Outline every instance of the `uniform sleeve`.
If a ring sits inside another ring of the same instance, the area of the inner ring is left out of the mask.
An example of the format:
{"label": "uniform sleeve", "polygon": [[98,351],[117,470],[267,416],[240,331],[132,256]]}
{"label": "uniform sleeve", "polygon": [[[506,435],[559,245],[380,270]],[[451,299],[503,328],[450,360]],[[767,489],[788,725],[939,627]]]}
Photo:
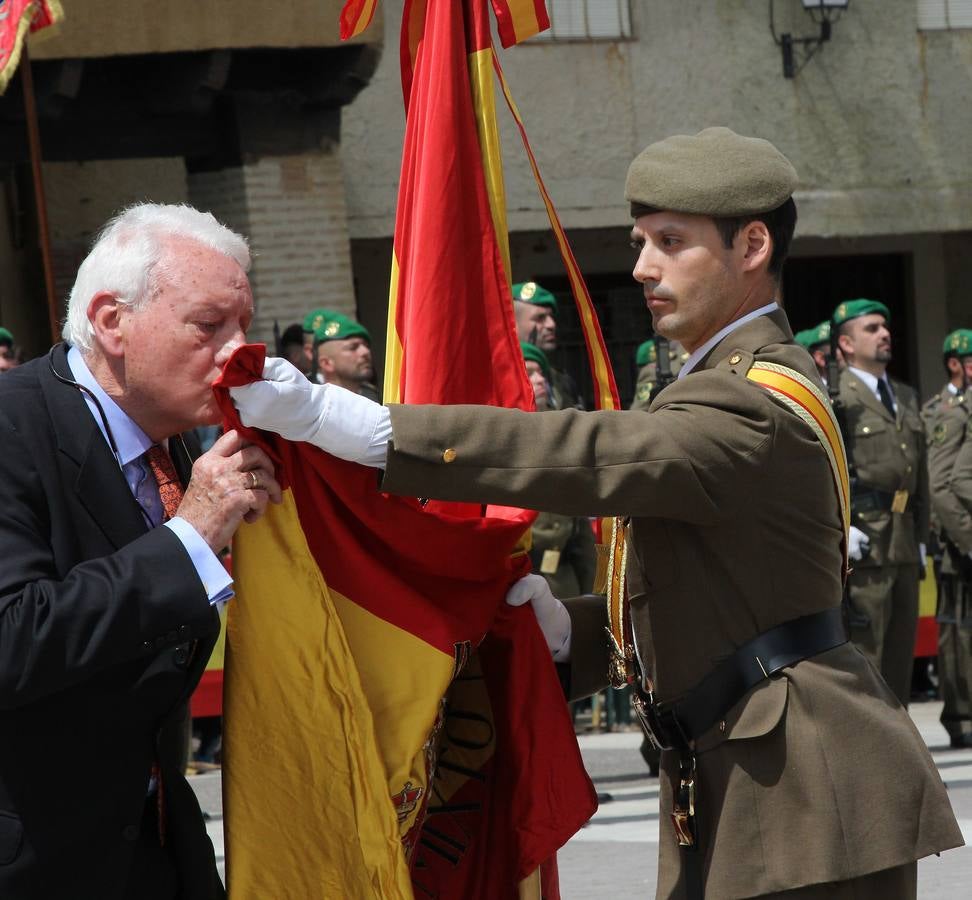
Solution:
{"label": "uniform sleeve", "polygon": [[949,486],[953,494],[962,505],[966,513],[972,515],[972,418],[970,418],[965,431],[965,438],[957,456],[949,480]]}
{"label": "uniform sleeve", "polygon": [[774,424],[773,403],[759,387],[734,374],[708,370],[667,388],[665,403],[650,413],[638,411],[587,412],[568,410],[538,414],[486,407],[391,406],[392,433],[381,490],[434,499],[502,504],[550,511],[572,516],[649,515],[708,526],[735,514],[749,500],[745,486],[759,480],[760,466],[771,443]]}
{"label": "uniform sleeve", "polygon": [[921,544],[927,546],[929,542],[930,530],[930,493],[928,459],[928,442],[923,429],[919,434],[920,451],[918,469],[915,504],[916,539]]}
{"label": "uniform sleeve", "polygon": [[208,634],[212,627],[211,612],[202,584],[176,535],[166,528],[153,529],[112,554],[78,564],[65,573],[59,571],[51,541],[51,511],[42,480],[19,433],[1,416],[0,431],[5,451],[0,456],[0,624],[0,708],[15,708],[67,688],[111,667]]}

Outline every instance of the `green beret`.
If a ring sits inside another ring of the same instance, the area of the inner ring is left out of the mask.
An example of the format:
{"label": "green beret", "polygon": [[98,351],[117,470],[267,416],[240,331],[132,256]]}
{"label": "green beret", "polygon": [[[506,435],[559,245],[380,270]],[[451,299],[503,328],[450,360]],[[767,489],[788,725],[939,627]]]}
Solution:
{"label": "green beret", "polygon": [[540,365],[541,369],[546,379],[550,380],[550,372],[549,363],[546,354],[540,348],[533,344],[521,342],[521,348],[523,355],[525,361],[533,361]]}
{"label": "green beret", "polygon": [[514,300],[521,301],[550,308],[555,316],[558,311],[558,305],[554,295],[535,282],[530,281],[522,283],[514,284],[511,289]]}
{"label": "green beret", "polygon": [[343,340],[358,336],[363,337],[371,345],[371,338],[369,332],[358,322],[343,314],[330,312],[324,319],[322,323],[314,332],[315,343],[321,343],[333,340]]}
{"label": "green beret", "polygon": [[972,329],[957,329],[948,335],[944,342],[943,349],[943,353],[946,358],[952,356],[961,357],[972,355]]}
{"label": "green beret", "polygon": [[837,327],[855,318],[871,314],[880,314],[885,318],[886,322],[890,323],[890,314],[888,308],[879,301],[861,298],[853,300],[845,301],[838,305],[834,311],[831,322],[833,327]]}
{"label": "green beret", "polygon": [[640,344],[636,350],[635,359],[636,366],[640,368],[644,366],[657,361],[657,350],[655,340],[652,338]]}
{"label": "green beret", "polygon": [[799,344],[809,351],[823,344],[829,344],[831,328],[829,319],[812,328],[803,330],[794,335],[794,340]]}
{"label": "green beret", "polygon": [[741,136],[724,127],[706,128],[696,135],[676,135],[650,145],[637,156],[629,167],[625,187],[625,198],[631,205],[631,214],[635,218],[650,210],[663,210],[716,217],[748,216],[776,209],[792,196],[798,182],[796,171],[784,155],[766,140]]}
{"label": "green beret", "polygon": [[794,335],[794,341],[808,351],[813,347],[812,340],[815,333],[816,329],[807,329],[796,332]]}
{"label": "green beret", "polygon": [[13,334],[7,329],[3,327],[0,327],[0,345],[5,345],[13,348],[15,341]]}
{"label": "green beret", "polygon": [[333,311],[323,308],[318,308],[310,311],[304,318],[302,329],[304,333],[315,333],[324,323],[325,319],[336,315]]}

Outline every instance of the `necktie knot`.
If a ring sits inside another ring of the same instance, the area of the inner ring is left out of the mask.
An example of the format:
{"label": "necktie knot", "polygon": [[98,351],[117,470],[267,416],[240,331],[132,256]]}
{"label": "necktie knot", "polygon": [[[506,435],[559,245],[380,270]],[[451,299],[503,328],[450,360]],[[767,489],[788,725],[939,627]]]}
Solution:
{"label": "necktie knot", "polygon": [[177,474],[172,460],[166,449],[156,443],[145,452],[145,459],[158,485],[160,498],[164,512],[164,520],[169,520],[175,516],[182,501],[184,494],[183,488]]}

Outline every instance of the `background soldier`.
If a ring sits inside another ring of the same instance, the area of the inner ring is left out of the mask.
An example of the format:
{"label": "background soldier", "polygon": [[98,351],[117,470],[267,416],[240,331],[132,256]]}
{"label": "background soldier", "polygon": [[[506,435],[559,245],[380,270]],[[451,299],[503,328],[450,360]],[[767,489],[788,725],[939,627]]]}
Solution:
{"label": "background soldier", "polygon": [[839,347],[847,366],[840,376],[839,398],[845,409],[847,451],[856,469],[857,480],[852,492],[852,523],[849,551],[854,565],[849,581],[851,638],[881,673],[903,705],[909,701],[918,608],[919,566],[923,568],[929,523],[928,484],[924,435],[917,396],[912,388],[887,376],[886,369],[892,357],[888,307],[876,300],[860,299],[841,303],[833,313],[832,328],[837,329]]}
{"label": "background soldier", "polygon": [[794,340],[808,351],[814,360],[819,376],[825,385],[827,381],[827,364],[831,351],[831,328],[830,321],[826,320],[813,328],[797,332],[794,336]]}
{"label": "background soldier", "polygon": [[323,382],[334,384],[374,400],[379,398],[374,382],[374,370],[372,359],[370,334],[364,326],[347,316],[333,312],[325,315],[314,334],[314,350],[317,366],[317,374]]}
{"label": "background soldier", "polygon": [[972,407],[972,330],[960,329],[947,336],[943,348],[947,382],[940,393],[931,398],[922,409],[928,447],[928,464],[933,524],[938,535],[941,560],[936,566],[938,593],[937,620],[939,624],[938,668],[943,707],[940,721],[948,733],[952,748],[972,747],[972,558],[972,514],[955,493],[952,478],[958,456],[966,439]]}
{"label": "background soldier", "polygon": [[[514,311],[518,336],[521,343],[535,344],[548,356],[557,348],[557,321],[558,307],[555,295],[535,282],[529,281],[512,285]],[[571,407],[584,409],[584,401],[573,378],[550,365],[550,381],[553,397],[553,408],[560,409]]]}
{"label": "background soldier", "polygon": [[315,333],[324,323],[325,319],[334,316],[334,312],[325,308],[316,308],[307,313],[302,324],[302,329],[304,356],[305,361],[301,371],[311,379],[319,382],[318,374],[316,370],[314,355]]}
{"label": "background soldier", "polygon": [[[650,404],[657,377],[657,344],[655,339],[651,338],[638,346],[635,356],[635,362],[638,369],[638,375],[631,409],[647,409]],[[678,342],[668,342],[671,376],[677,376],[683,363],[688,357]]]}

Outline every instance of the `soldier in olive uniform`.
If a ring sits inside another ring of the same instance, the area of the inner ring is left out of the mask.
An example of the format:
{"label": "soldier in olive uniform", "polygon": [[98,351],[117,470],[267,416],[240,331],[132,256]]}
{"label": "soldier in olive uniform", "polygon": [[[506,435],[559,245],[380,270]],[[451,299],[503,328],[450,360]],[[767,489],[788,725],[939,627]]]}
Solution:
{"label": "soldier in olive uniform", "polygon": [[[549,356],[557,347],[556,318],[559,310],[555,296],[536,282],[529,281],[512,285],[514,311],[518,336],[521,343],[535,344]],[[550,365],[550,380],[552,390],[553,408],[560,409],[572,407],[584,409],[583,399],[575,382],[571,376],[556,369]]]}
{"label": "soldier in olive uniform", "polygon": [[928,447],[928,465],[933,525],[939,536],[941,562],[935,567],[938,590],[938,670],[943,706],[941,722],[948,733],[952,748],[972,747],[972,558],[972,511],[963,504],[954,492],[952,481],[955,465],[966,438],[972,407],[972,330],[960,329],[945,337],[943,352],[948,381],[940,393],[931,398],[922,409]]}
{"label": "soldier in olive uniform", "polygon": [[[840,611],[845,540],[842,465],[831,462],[835,439],[766,385],[785,378],[830,421],[812,360],[794,343],[785,313],[774,300],[795,220],[796,172],[769,142],[713,127],[693,136],[676,136],[647,147],[630,166],[625,192],[634,220],[635,278],[642,286],[656,332],[681,342],[690,355],[677,380],[658,395],[648,411],[585,412],[569,409],[538,415],[488,407],[394,405],[386,409],[324,386],[293,392],[286,362],[269,360],[261,382],[231,391],[244,422],[384,470],[380,489],[405,495],[533,507],[562,513],[628,517],[630,528],[625,556],[631,627],[638,656],[648,667],[637,680],[645,715],[668,748],[662,754],[658,898],[914,898],[917,859],[963,843],[937,769],[908,715],[873,667],[843,634]],[[509,602],[529,600],[556,662],[569,663],[570,695],[588,695],[608,682],[607,607],[599,597],[558,602],[541,579],[529,575],[526,597],[515,584]]]}
{"label": "soldier in olive uniform", "polygon": [[318,380],[334,384],[374,400],[378,399],[377,390],[373,382],[374,372],[372,361],[370,334],[363,325],[343,314],[331,312],[326,314],[314,334],[314,355],[316,360]]}
{"label": "soldier in olive uniform", "polygon": [[845,444],[857,478],[852,490],[851,556],[854,568],[849,580],[849,616],[852,640],[876,666],[904,706],[909,700],[917,622],[920,570],[923,566],[929,530],[928,478],[924,434],[917,395],[912,388],[887,376],[886,369],[891,357],[890,316],[886,306],[876,300],[859,299],[839,304],[831,320],[846,367],[840,375],[839,399],[845,410]]}
{"label": "soldier in olive uniform", "polygon": [[826,320],[815,327],[798,332],[794,336],[794,341],[804,347],[812,357],[817,368],[818,375],[823,383],[827,384],[827,365],[831,351],[831,330],[830,321]]}
{"label": "soldier in olive uniform", "polygon": [[[655,339],[649,339],[638,346],[635,356],[635,362],[638,369],[638,375],[631,409],[648,409],[657,380],[657,344]],[[669,342],[669,348],[670,368],[672,376],[677,376],[682,365],[688,356],[677,342]]]}

